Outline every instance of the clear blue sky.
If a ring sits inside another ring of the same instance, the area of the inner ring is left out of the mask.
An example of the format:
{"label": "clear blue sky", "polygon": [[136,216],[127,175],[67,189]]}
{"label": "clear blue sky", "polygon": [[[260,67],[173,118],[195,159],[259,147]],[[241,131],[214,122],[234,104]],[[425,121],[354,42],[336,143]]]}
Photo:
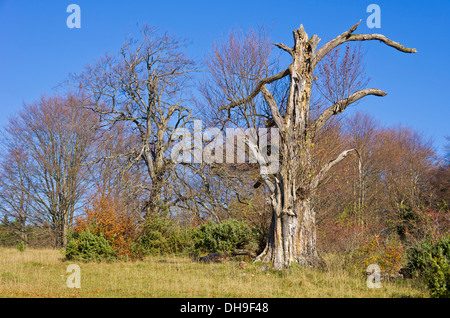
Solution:
{"label": "clear blue sky", "polygon": [[[107,52],[115,53],[122,44],[126,34],[137,32],[136,24],[147,24],[156,26],[162,31],[168,31],[175,35],[190,39],[189,54],[195,58],[200,58],[215,39],[235,26],[247,28],[257,24],[263,24],[273,28],[272,41],[292,45],[292,30],[303,24],[309,35],[318,34],[322,39],[321,44],[341,33],[362,19],[357,33],[381,33],[409,47],[418,48],[417,54],[405,54],[374,41],[363,43],[368,50],[366,57],[367,73],[372,79],[370,86],[384,90],[389,94],[383,98],[369,96],[355,107],[371,114],[383,124],[390,125],[400,123],[415,128],[435,140],[435,146],[438,153],[443,154],[444,136],[450,134],[450,110],[448,101],[450,69],[448,57],[450,53],[450,33],[449,29],[450,1],[384,1],[372,0],[336,1],[330,0],[260,1],[180,1],[176,0],[166,1],[141,0],[123,1],[81,0],[45,0],[38,1],[0,0],[0,124],[4,124],[7,118],[22,106],[23,102],[31,102],[44,93],[51,94],[54,86],[65,79],[70,72],[79,72],[86,65]],[[66,25],[66,8],[71,2],[81,6],[81,29],[69,29]],[[381,29],[369,29],[365,23],[368,16],[366,9],[373,2],[381,7]]]}

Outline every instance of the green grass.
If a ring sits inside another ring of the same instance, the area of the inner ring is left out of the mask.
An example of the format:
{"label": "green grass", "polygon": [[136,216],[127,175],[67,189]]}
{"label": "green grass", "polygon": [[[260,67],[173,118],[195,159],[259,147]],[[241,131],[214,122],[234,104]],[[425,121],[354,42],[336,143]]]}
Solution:
{"label": "green grass", "polygon": [[[383,281],[381,289],[369,289],[366,285],[366,277],[353,271],[346,270],[339,256],[326,255],[327,268],[323,270],[294,266],[288,271],[260,270],[261,264],[247,263],[246,269],[239,269],[237,262],[205,264],[195,262],[188,258],[178,257],[149,257],[141,261],[133,262],[98,263],[81,263],[65,261],[60,251],[48,249],[28,249],[23,252],[13,249],[2,248],[0,252],[0,297],[232,297],[300,297],[428,297],[428,292],[423,284],[415,280],[400,280],[392,282]],[[81,271],[81,289],[71,289],[66,286],[66,281],[70,273],[66,272],[67,266],[72,263],[79,264]]]}

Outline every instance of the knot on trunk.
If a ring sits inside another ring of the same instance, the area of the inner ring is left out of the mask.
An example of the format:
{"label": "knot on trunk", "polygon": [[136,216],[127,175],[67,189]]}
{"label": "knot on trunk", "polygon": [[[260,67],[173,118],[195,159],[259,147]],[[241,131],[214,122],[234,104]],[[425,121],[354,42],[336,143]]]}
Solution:
{"label": "knot on trunk", "polygon": [[301,199],[299,200],[304,200],[310,197],[310,193],[309,189],[306,189],[302,187],[298,187],[300,188],[297,188],[296,193],[297,198]]}
{"label": "knot on trunk", "polygon": [[287,207],[282,210],[282,213],[287,215],[290,216],[296,216],[295,212],[294,211],[291,206]]}

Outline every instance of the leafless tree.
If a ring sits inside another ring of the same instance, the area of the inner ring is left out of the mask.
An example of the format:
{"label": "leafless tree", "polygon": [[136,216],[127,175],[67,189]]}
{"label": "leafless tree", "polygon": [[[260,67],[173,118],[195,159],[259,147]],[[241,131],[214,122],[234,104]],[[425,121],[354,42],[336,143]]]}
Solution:
{"label": "leafless tree", "polygon": [[17,115],[10,120],[6,128],[7,140],[9,151],[9,158],[3,165],[10,163],[9,168],[3,170],[9,176],[7,185],[3,181],[2,196],[3,200],[9,202],[7,209],[11,212],[15,211],[21,218],[26,216],[28,221],[51,228],[55,236],[55,246],[66,246],[66,235],[71,224],[76,210],[81,203],[89,182],[89,176],[86,164],[89,160],[92,142],[95,138],[96,126],[96,119],[94,115],[82,108],[84,100],[80,97],[70,95],[66,97],[57,96],[51,97],[43,97],[38,101],[25,106]]}
{"label": "leafless tree", "polygon": [[189,85],[190,75],[195,69],[195,63],[186,56],[182,49],[187,45],[186,41],[175,38],[167,34],[158,35],[156,29],[147,26],[142,29],[140,39],[127,39],[119,53],[113,56],[106,55],[87,68],[81,74],[72,76],[72,80],[90,99],[89,109],[100,115],[102,125],[105,129],[121,122],[134,142],[127,150],[117,156],[127,157],[128,165],[122,168],[127,170],[136,165],[144,168],[149,179],[148,183],[139,185],[148,195],[143,209],[144,215],[159,213],[162,205],[170,206],[172,198],[168,195],[170,186],[169,178],[174,165],[168,156],[168,151],[173,143],[172,134],[178,128],[184,127],[190,118],[190,111],[185,104],[190,97],[186,92]]}
{"label": "leafless tree", "polygon": [[133,216],[137,224],[141,217],[139,210],[143,202],[145,202],[145,194],[140,185],[146,183],[148,178],[143,170],[142,166],[136,165],[129,167],[130,162],[130,158],[123,155],[136,146],[136,136],[126,128],[125,122],[120,122],[111,127],[105,127],[98,130],[98,137],[95,142],[95,153],[91,162],[88,163],[89,171],[93,177],[91,189],[91,197],[94,202],[96,198],[104,198],[108,197],[113,199],[115,203],[120,204],[123,208],[128,210],[128,214]]}
{"label": "leafless tree", "polygon": [[[312,87],[316,68],[327,55],[340,45],[352,41],[378,40],[402,52],[413,53],[417,50],[407,48],[379,34],[353,34],[359,23],[318,49],[320,38],[316,35],[309,37],[302,26],[293,32],[294,42],[293,48],[279,43],[275,45],[291,55],[292,62],[287,68],[273,75],[254,80],[249,94],[245,96],[227,96],[230,101],[218,109],[230,113],[253,100],[261,93],[270,110],[271,117],[280,134],[280,171],[273,175],[261,174],[262,179],[271,192],[270,198],[273,214],[266,248],[257,259],[263,261],[271,261],[276,269],[288,267],[292,261],[303,264],[316,264],[321,261],[316,248],[316,235],[315,214],[311,204],[314,193],[331,168],[353,153],[355,149],[345,150],[320,168],[316,168],[312,160],[312,149],[315,137],[333,116],[341,113],[351,104],[368,95],[385,96],[385,92],[374,88],[358,90],[328,106],[314,118],[310,112]],[[271,84],[289,77],[288,93],[284,110],[269,91]],[[260,153],[260,163],[265,164]]]}
{"label": "leafless tree", "polygon": [[26,228],[30,221],[31,217],[31,197],[30,193],[31,189],[30,179],[26,172],[28,164],[28,153],[19,145],[17,145],[17,140],[12,140],[6,136],[3,140],[3,152],[4,156],[0,164],[0,212],[5,216],[13,219],[17,222],[12,222],[13,229],[21,242],[28,244],[28,238]]}
{"label": "leafless tree", "polygon": [[[194,100],[194,114],[196,118],[201,120],[204,128],[215,127],[224,132],[229,128],[243,127],[247,128],[263,126],[271,121],[269,109],[262,99],[250,101],[232,113],[225,113],[218,110],[219,106],[227,100],[250,93],[253,88],[253,82],[259,78],[267,76],[269,71],[277,66],[269,63],[272,47],[267,29],[263,27],[259,27],[253,30],[246,31],[236,28],[229,32],[223,39],[215,42],[212,46],[212,50],[206,56],[204,64],[208,72],[199,82],[198,88],[200,93]],[[235,161],[225,164],[206,162],[185,164],[178,171],[179,180],[177,194],[178,206],[193,217],[195,224],[210,220],[218,222],[228,218],[246,219],[259,228],[264,221],[267,213],[261,207],[265,205],[258,195],[266,189],[255,190],[253,186],[259,176],[257,163],[238,163],[236,159],[237,148],[235,143],[233,149]],[[230,146],[225,141],[223,145],[224,155]],[[202,138],[203,150],[209,141]]]}
{"label": "leafless tree", "polygon": [[425,139],[421,134],[408,127],[399,126],[386,129],[380,132],[374,145],[374,152],[383,155],[377,158],[377,165],[379,176],[379,183],[384,191],[378,196],[384,198],[385,203],[388,203],[387,208],[391,217],[400,215],[405,207],[419,210],[424,206],[425,202],[430,201],[431,192],[429,182],[429,175],[435,166],[436,157],[432,149],[430,140]]}

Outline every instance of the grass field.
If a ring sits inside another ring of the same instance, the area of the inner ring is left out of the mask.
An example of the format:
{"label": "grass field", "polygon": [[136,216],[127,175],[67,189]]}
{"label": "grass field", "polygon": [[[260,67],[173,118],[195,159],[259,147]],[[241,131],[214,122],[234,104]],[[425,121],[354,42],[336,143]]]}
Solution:
{"label": "grass field", "polygon": [[[287,271],[281,272],[269,270],[261,270],[261,264],[247,263],[245,269],[240,269],[237,262],[204,264],[180,257],[149,257],[141,261],[133,262],[99,263],[80,263],[64,261],[64,257],[58,250],[44,249],[28,249],[21,253],[17,249],[0,248],[0,297],[165,297],[277,297],[362,297],[428,297],[428,292],[420,282],[413,280],[382,281],[380,289],[371,289],[366,286],[366,278],[361,274],[344,269],[341,258],[331,255],[324,255],[328,269],[321,270],[296,266]],[[81,274],[81,288],[67,288],[66,281],[70,274],[66,272],[67,266],[72,263],[79,265]]]}

